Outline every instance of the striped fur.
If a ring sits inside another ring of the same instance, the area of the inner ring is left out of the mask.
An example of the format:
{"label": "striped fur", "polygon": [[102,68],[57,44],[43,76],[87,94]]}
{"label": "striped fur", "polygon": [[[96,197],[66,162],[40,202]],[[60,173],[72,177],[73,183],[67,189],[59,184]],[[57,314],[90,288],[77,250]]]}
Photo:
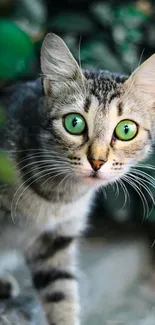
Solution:
{"label": "striped fur", "polygon": [[[62,236],[54,238],[52,233],[45,233],[39,238],[35,244],[34,259],[32,253],[31,256],[27,255],[27,260],[32,273],[33,282],[35,287],[39,293],[42,302],[47,314],[49,325],[55,325],[60,324],[64,325],[71,324],[79,324],[79,307],[78,300],[77,277],[76,277],[74,261],[75,259],[76,239],[72,238],[73,237]],[[40,247],[43,247],[43,251],[40,253]]]}

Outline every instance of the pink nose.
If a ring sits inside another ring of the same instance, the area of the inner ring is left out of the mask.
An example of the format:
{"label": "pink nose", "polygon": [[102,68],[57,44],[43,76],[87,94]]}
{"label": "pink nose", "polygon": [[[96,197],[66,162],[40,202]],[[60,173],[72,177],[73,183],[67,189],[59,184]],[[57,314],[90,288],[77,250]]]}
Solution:
{"label": "pink nose", "polygon": [[95,171],[99,170],[104,163],[104,161],[102,160],[89,159],[89,161],[91,165],[94,170]]}

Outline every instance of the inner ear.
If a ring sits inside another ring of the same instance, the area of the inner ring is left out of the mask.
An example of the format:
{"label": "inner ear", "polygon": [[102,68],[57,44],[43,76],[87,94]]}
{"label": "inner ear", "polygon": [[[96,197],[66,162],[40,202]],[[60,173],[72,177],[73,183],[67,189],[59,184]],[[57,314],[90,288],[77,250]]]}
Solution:
{"label": "inner ear", "polygon": [[45,88],[51,87],[56,90],[60,87],[60,83],[68,83],[73,81],[81,85],[84,83],[85,78],[79,66],[73,56],[64,42],[61,38],[54,34],[48,34],[45,38],[42,45],[41,52],[41,69],[44,76],[45,82],[44,81]]}
{"label": "inner ear", "polygon": [[142,91],[149,95],[150,94],[155,94],[155,54],[154,54],[135,70],[128,79],[125,83],[125,85],[130,86],[130,87],[133,86],[135,87],[135,91],[138,90]]}

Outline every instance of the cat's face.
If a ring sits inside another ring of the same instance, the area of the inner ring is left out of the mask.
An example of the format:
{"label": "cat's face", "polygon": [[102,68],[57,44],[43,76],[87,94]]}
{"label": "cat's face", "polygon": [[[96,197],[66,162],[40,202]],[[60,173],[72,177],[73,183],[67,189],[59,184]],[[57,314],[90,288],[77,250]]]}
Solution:
{"label": "cat's face", "polygon": [[57,140],[57,150],[63,149],[68,168],[77,178],[87,183],[95,185],[104,185],[116,181],[129,171],[130,167],[147,157],[152,145],[152,141],[154,134],[154,124],[153,120],[154,112],[154,104],[152,80],[148,75],[155,64],[155,57],[153,56],[140,67],[128,78],[121,79],[109,73],[103,72],[94,73],[82,72],[73,58],[71,54],[61,39],[54,35],[48,35],[43,43],[41,59],[44,76],[45,104],[50,114],[51,120],[51,131]]}

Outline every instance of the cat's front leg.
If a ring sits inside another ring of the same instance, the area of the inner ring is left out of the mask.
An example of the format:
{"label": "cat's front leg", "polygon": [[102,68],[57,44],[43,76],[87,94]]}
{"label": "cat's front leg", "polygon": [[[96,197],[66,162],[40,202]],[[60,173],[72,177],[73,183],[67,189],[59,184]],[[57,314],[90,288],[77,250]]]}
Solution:
{"label": "cat's front leg", "polygon": [[75,273],[75,262],[74,264],[76,245],[76,241],[74,237],[58,234],[54,234],[47,232],[37,239],[32,248],[28,250],[28,263],[32,272],[33,282],[39,294],[46,313],[49,325],[79,325],[79,309],[78,296],[77,279]]}

